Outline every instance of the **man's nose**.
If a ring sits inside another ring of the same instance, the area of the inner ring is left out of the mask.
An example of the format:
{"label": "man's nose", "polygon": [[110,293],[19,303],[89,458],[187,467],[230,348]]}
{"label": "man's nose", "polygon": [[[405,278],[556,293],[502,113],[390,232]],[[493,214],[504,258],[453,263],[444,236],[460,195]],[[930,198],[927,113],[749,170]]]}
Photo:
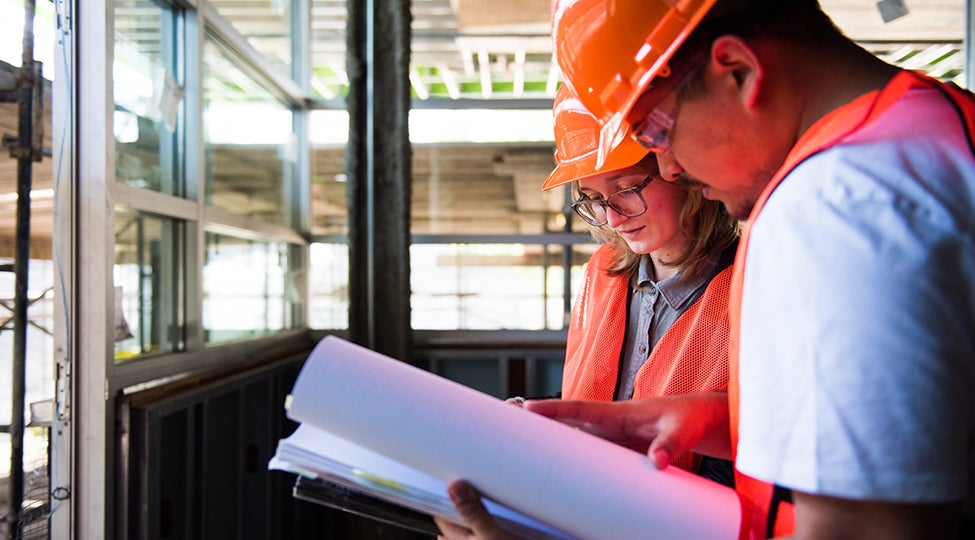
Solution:
{"label": "man's nose", "polygon": [[661,178],[666,181],[670,182],[674,182],[678,180],[679,176],[684,170],[676,160],[672,152],[668,150],[660,153],[657,153],[656,156]]}

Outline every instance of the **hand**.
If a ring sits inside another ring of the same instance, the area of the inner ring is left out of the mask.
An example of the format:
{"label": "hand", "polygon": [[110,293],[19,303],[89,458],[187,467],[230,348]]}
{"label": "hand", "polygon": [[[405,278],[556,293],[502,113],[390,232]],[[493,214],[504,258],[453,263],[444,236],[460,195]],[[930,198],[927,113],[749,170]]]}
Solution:
{"label": "hand", "polygon": [[647,454],[656,468],[665,469],[673,457],[686,450],[729,460],[731,453],[727,393],[716,392],[613,402],[546,400],[525,402],[524,409],[573,425],[610,441]]}
{"label": "hand", "polygon": [[449,483],[447,492],[467,527],[461,526],[439,517],[434,518],[437,525],[441,532],[439,540],[518,540],[515,536],[509,534],[500,527],[481,502],[479,494],[470,484],[461,480]]}

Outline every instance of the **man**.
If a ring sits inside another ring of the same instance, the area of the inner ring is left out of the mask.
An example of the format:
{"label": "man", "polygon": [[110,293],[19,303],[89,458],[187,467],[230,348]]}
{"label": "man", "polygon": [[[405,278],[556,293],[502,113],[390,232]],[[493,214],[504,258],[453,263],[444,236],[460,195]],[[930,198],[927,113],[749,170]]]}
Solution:
{"label": "man", "polygon": [[[898,69],[874,57],[838,32],[814,0],[688,2],[688,13],[660,15],[655,2],[580,0],[556,4],[553,30],[559,52],[559,64],[587,107],[604,121],[604,149],[611,149],[627,126],[658,157],[663,177],[701,189],[750,222],[737,260],[733,304],[732,386],[729,399],[732,447],[742,479],[754,478],[789,490],[795,506],[795,538],[968,538],[975,513],[975,174],[972,145],[975,108],[971,94]],[[547,415],[622,425],[661,425],[654,413],[554,403],[530,408]],[[775,506],[743,489],[743,537],[759,538],[769,534],[761,522],[774,518]],[[669,422],[651,444],[677,450],[695,447],[701,432],[696,423]],[[645,24],[644,42],[625,40],[636,34],[634,19]],[[593,43],[603,44],[599,69],[584,52],[597,50]],[[460,496],[457,505],[470,511],[470,499]],[[650,36],[672,36],[652,45]]]}

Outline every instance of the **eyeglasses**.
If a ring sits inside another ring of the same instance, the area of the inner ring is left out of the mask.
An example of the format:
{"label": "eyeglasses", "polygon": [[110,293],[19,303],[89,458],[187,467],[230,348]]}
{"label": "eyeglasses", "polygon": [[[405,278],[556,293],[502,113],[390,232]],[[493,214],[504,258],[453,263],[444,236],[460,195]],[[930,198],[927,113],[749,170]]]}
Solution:
{"label": "eyeglasses", "polygon": [[661,102],[669,95],[675,96],[675,100],[668,113],[660,107],[659,101],[640,123],[633,126],[632,137],[645,148],[651,152],[662,153],[670,150],[670,136],[680,104],[680,100],[676,98],[682,90],[693,78],[696,71],[702,68],[705,64],[697,55],[686,63],[689,67],[679,73],[674,73],[661,82],[657,88],[652,88],[643,96],[652,100],[652,95],[663,96]]}
{"label": "eyeglasses", "polygon": [[636,217],[645,213],[648,208],[647,204],[642,194],[642,190],[656,177],[657,173],[648,175],[641,183],[629,188],[620,190],[610,195],[605,199],[593,199],[583,195],[571,205],[572,210],[588,223],[594,226],[602,226],[607,224],[607,207],[619,214],[628,217]]}
{"label": "eyeglasses", "polygon": [[642,146],[648,150],[655,153],[662,153],[668,151],[670,147],[670,132],[674,124],[674,118],[667,113],[656,107],[641,123],[633,132],[633,138]]}

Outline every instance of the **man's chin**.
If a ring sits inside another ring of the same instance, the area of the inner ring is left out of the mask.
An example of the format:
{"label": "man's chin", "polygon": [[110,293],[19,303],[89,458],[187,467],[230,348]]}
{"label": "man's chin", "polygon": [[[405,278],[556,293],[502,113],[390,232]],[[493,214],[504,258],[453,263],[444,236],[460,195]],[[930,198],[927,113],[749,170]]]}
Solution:
{"label": "man's chin", "polygon": [[739,220],[747,220],[750,216],[753,205],[743,203],[740,201],[735,201],[721,200],[727,211],[731,216]]}
{"label": "man's chin", "polygon": [[741,201],[736,201],[729,198],[727,193],[718,192],[708,187],[703,187],[702,192],[703,196],[708,199],[720,202],[723,204],[727,212],[733,217],[739,220],[744,220],[748,218],[751,211],[752,205],[748,204],[742,204]]}
{"label": "man's chin", "polygon": [[674,182],[683,189],[690,191],[699,191],[707,189],[707,185],[691,177],[685,173],[681,173]]}

